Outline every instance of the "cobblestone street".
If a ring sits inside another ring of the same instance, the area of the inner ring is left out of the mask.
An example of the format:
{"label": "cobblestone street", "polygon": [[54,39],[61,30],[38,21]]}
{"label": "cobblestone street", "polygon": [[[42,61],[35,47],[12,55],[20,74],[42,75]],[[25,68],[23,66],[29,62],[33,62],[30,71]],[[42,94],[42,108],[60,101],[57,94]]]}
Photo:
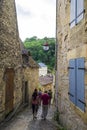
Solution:
{"label": "cobblestone street", "polygon": [[33,120],[32,113],[30,109],[28,108],[27,108],[21,112],[13,118],[8,122],[7,122],[1,126],[0,125],[0,130],[57,130],[55,122],[53,120],[54,113],[55,111],[55,107],[53,106],[52,105],[49,109],[48,115],[46,120],[41,119],[41,107],[38,112],[37,119]]}

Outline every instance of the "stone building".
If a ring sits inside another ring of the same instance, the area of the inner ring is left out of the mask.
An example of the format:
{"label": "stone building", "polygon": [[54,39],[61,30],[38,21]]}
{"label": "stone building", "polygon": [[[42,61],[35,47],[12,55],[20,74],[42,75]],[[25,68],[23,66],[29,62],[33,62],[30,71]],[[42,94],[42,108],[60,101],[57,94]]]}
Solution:
{"label": "stone building", "polygon": [[54,100],[54,91],[55,93],[54,84],[54,75],[48,74],[44,76],[40,76],[39,79],[40,86],[39,84],[41,90],[43,91],[41,92],[47,91],[48,93],[50,89],[52,93],[52,104]]}
{"label": "stone building", "polygon": [[86,130],[87,128],[87,0],[57,0],[56,7],[56,55],[56,105],[60,114],[60,120],[62,123],[67,129],[68,130]]}
{"label": "stone building", "polygon": [[25,50],[22,50],[22,43],[19,37],[17,22],[16,10],[15,5],[15,0],[8,0],[10,1],[4,0],[0,0],[0,121],[4,120],[6,116],[12,112],[14,113],[20,106],[26,103],[28,103],[29,104],[31,100],[31,96],[34,89],[38,87],[39,79],[39,72],[38,70],[39,68],[35,61],[32,58]]}
{"label": "stone building", "polygon": [[39,76],[42,76],[43,74],[43,76],[47,75],[47,67],[44,63],[40,62],[39,64],[38,62],[39,68]]}
{"label": "stone building", "polygon": [[20,43],[18,31],[16,15],[15,5],[15,1],[13,0],[8,0],[10,1],[4,0],[0,0],[0,121],[4,119],[8,113],[9,113],[14,109],[19,106],[22,102],[22,67],[21,68],[22,61],[22,57],[20,47]]}
{"label": "stone building", "polygon": [[39,84],[39,66],[38,65],[33,59],[29,53],[26,49],[24,49],[22,50],[22,54],[23,64],[22,62],[23,70],[23,81],[22,82],[23,86],[22,84],[23,98],[23,103],[26,104],[27,103],[31,108],[31,104],[32,94],[35,88],[38,88]]}
{"label": "stone building", "polygon": [[53,87],[54,89],[53,82],[53,76],[51,75],[44,75],[46,76],[41,76],[39,77],[40,87],[43,92],[46,91],[50,91],[48,90],[54,91]]}

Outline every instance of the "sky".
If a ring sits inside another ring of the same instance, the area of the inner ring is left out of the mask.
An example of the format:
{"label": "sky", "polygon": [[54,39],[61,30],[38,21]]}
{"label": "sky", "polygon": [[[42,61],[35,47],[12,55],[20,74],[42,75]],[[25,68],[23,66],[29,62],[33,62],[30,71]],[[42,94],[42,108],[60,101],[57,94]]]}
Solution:
{"label": "sky", "polygon": [[34,37],[32,36],[37,36],[39,38],[50,37],[48,38],[53,37],[55,37],[56,29],[56,0],[15,0],[16,4],[17,17],[18,23],[19,34],[22,41],[23,41],[27,38]]}

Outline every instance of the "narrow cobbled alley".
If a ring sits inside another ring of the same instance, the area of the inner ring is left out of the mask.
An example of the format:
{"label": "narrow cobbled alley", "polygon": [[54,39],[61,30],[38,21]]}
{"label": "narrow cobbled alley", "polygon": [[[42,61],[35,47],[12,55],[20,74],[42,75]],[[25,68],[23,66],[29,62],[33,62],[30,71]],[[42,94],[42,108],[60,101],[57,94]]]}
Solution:
{"label": "narrow cobbled alley", "polygon": [[37,115],[37,119],[33,120],[32,113],[30,109],[28,108],[26,108],[10,120],[11,121],[6,122],[0,126],[0,130],[58,130],[56,126],[56,122],[53,120],[55,109],[54,105],[53,107],[52,105],[49,109],[48,115],[46,120],[43,120],[41,117],[41,107],[39,110]]}

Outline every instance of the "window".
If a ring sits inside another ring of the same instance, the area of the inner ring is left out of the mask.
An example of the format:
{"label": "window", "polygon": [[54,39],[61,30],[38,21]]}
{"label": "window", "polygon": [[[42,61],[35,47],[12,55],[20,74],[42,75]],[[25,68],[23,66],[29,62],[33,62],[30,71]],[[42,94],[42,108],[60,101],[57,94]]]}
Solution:
{"label": "window", "polygon": [[71,59],[69,62],[69,90],[68,95],[69,93],[69,98],[72,103],[83,111],[85,111],[85,104],[86,106],[85,101],[85,95],[84,80],[84,58],[79,58],[75,59]]}
{"label": "window", "polygon": [[84,7],[84,0],[71,0],[71,4],[70,17],[70,26],[71,28],[81,21],[83,19]]}

